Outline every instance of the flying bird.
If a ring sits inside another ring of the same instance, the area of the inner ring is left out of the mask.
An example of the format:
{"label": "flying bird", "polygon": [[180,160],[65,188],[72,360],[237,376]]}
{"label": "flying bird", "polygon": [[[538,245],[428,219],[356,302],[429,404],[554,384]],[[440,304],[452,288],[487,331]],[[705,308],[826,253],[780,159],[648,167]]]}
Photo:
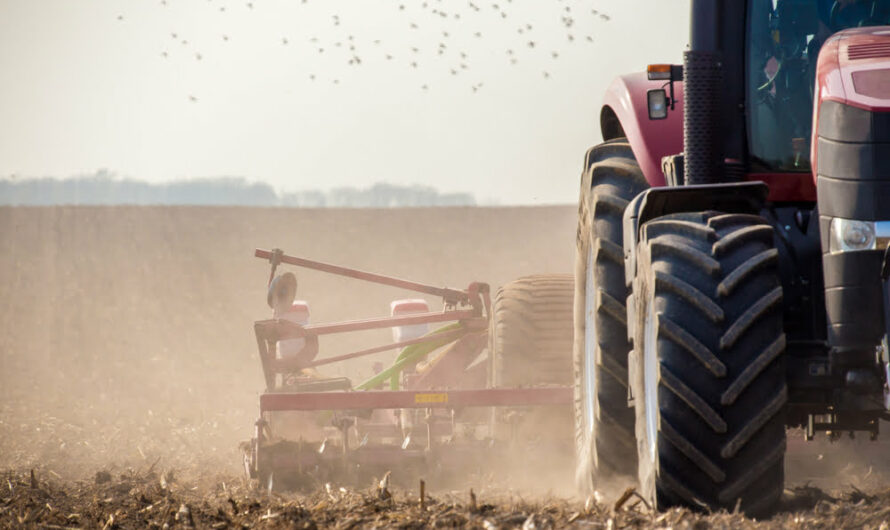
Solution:
{"label": "flying bird", "polygon": [[[467,11],[458,12],[459,7],[452,8],[447,13],[442,7],[448,4],[442,0],[422,0],[412,6],[412,11],[422,7],[426,14],[438,15],[446,22],[438,28],[433,28],[426,25],[425,30],[439,30],[441,41],[435,49],[437,55],[443,60],[448,50],[446,43],[450,41],[451,33],[457,31],[454,38],[469,36],[479,39],[485,38],[483,32],[468,28],[461,30],[447,24],[450,19],[460,19]],[[526,49],[535,49],[541,46],[540,53],[549,53],[552,60],[560,59],[562,51],[559,47],[546,52],[547,44],[543,38],[532,39],[533,23],[521,23],[521,19],[509,11],[512,7],[513,0],[489,0],[486,10],[494,10],[482,14],[486,16],[499,16],[505,21],[504,29],[516,28],[517,33],[521,35],[529,34],[525,39]],[[338,50],[328,50],[329,58],[337,57],[350,65],[362,65],[363,61],[357,53],[359,40],[353,35],[348,35],[346,41],[331,42],[326,45],[340,48],[349,47],[348,53],[341,57]],[[569,43],[574,43],[576,36],[569,32],[574,30],[576,20],[572,17],[573,11],[571,6],[556,4],[554,8],[559,10],[557,14],[566,30],[566,37]],[[459,57],[451,65],[443,61],[441,65],[455,77],[463,70],[469,70],[468,52],[455,47],[454,51]],[[512,43],[521,47],[517,49],[505,49],[506,55],[512,65],[517,65],[522,50],[521,41]],[[419,45],[409,46],[410,53],[414,54],[409,68],[419,69],[419,55],[421,51]],[[406,20],[410,29],[417,30],[424,19],[412,16]],[[394,61],[394,54],[401,53],[400,57],[404,58],[404,50],[397,49],[381,55],[387,61]],[[323,54],[325,49],[319,46],[322,40],[316,36],[309,39],[316,49],[318,54]],[[609,15],[592,8],[589,16],[606,20],[610,19]],[[477,0],[469,0],[467,6],[473,11],[479,12],[483,10]],[[180,41],[183,46],[190,46],[189,41],[181,37],[175,32],[170,32],[171,38]],[[334,26],[342,25],[341,15],[328,13]],[[408,11],[406,0],[399,2],[393,2],[393,8],[397,6],[400,12]],[[579,41],[595,42],[593,35],[577,35]],[[254,9],[257,0],[242,0],[248,9]],[[316,74],[304,71],[303,75],[307,75],[311,81],[322,79]],[[474,93],[480,90],[482,83],[468,84]],[[166,49],[158,53],[167,60],[172,54]],[[281,36],[281,45],[290,46],[289,37]],[[192,49],[196,60],[202,61],[203,55]],[[367,40],[375,45],[382,45],[382,39]],[[551,73],[543,70],[542,74],[545,79],[552,79]],[[221,12],[225,12],[228,6],[215,3]],[[231,36],[222,33],[222,41],[229,41]],[[339,79],[327,78],[334,84],[341,84]],[[117,14],[117,20],[124,21],[125,14]],[[424,91],[430,89],[428,84],[419,85]],[[198,98],[190,94],[189,100],[196,103]],[[166,6],[169,0],[159,0],[162,6]],[[344,27],[344,33],[349,33],[351,28]],[[513,22],[506,22],[509,14]],[[378,60],[376,55],[369,65]],[[448,54],[450,63],[453,54]],[[300,0],[304,5],[308,0]],[[299,39],[294,45],[299,47]],[[398,65],[405,66],[400,60]],[[582,22],[578,20],[580,28]]]}

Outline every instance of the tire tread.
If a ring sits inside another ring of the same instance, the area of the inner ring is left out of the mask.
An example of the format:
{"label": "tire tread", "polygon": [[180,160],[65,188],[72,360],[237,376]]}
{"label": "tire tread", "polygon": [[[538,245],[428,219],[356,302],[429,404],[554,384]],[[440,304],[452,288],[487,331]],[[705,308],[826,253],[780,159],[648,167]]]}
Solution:
{"label": "tire tread", "polygon": [[[650,494],[660,510],[679,503],[697,509],[733,509],[738,501],[745,514],[762,516],[778,503],[783,487],[783,458],[785,450],[784,412],[788,397],[783,355],[786,345],[782,317],[782,289],[778,271],[778,253],[774,246],[774,227],[756,215],[704,212],[676,214],[644,224],[634,289],[647,297],[636,301],[634,340],[640,363],[648,304],[655,304],[658,370],[657,390],[659,407],[657,472],[639,457],[642,486],[653,476]],[[638,409],[637,434],[645,437],[645,405],[642,369],[631,382]],[[641,441],[639,451],[649,451]]]}

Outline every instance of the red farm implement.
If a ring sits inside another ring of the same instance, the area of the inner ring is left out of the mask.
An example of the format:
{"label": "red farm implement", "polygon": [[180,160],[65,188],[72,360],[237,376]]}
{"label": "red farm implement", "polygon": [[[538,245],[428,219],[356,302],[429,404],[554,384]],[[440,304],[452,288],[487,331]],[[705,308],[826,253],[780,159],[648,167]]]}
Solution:
{"label": "red farm implement", "polygon": [[[534,277],[514,282],[514,288],[501,289],[493,307],[488,284],[474,282],[462,290],[433,286],[296,257],[278,251],[256,250],[255,256],[271,262],[268,299],[274,318],[257,321],[254,326],[266,387],[260,398],[260,413],[253,439],[243,447],[246,472],[264,488],[310,486],[334,479],[359,483],[392,470],[402,478],[424,474],[445,475],[464,472],[497,459],[501,441],[516,441],[522,430],[517,424],[539,407],[556,408],[568,418],[573,393],[568,383],[571,346],[571,277]],[[322,324],[308,324],[308,305],[294,301],[297,283],[292,273],[275,274],[282,263],[442,298],[443,309],[430,312],[425,299],[393,301],[391,316]],[[560,319],[556,339],[545,337],[538,352],[528,353],[536,344],[527,340],[508,364],[503,351],[518,332],[526,332],[519,320],[529,317],[536,304],[545,304],[556,299],[562,304],[549,320]],[[319,339],[329,335],[382,329],[392,327],[394,342],[318,359]],[[400,351],[393,364],[354,386],[347,377],[321,377],[314,369],[389,351]],[[570,430],[570,418],[564,428]]]}

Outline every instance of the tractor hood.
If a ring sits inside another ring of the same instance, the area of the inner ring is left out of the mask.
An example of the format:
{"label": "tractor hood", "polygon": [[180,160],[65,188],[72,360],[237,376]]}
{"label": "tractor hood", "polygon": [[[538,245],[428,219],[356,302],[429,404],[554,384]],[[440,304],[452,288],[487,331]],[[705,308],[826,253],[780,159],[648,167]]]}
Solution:
{"label": "tractor hood", "polygon": [[833,35],[821,49],[817,65],[813,136],[811,158],[817,185],[820,215],[863,220],[890,220],[890,173],[890,154],[886,149],[890,142],[890,25],[846,30]]}
{"label": "tractor hood", "polygon": [[831,37],[820,50],[817,66],[812,158],[817,187],[817,200],[822,241],[828,335],[830,345],[839,351],[866,351],[880,340],[885,331],[883,319],[862,319],[860,315],[881,315],[883,305],[881,280],[883,249],[860,249],[849,252],[830,252],[833,219],[875,224],[890,221],[890,154],[887,148],[890,144],[890,26],[847,29]]}
{"label": "tractor hood", "polygon": [[845,30],[834,35],[825,43],[819,56],[817,71],[818,101],[833,101],[871,111],[890,111],[890,25]]}

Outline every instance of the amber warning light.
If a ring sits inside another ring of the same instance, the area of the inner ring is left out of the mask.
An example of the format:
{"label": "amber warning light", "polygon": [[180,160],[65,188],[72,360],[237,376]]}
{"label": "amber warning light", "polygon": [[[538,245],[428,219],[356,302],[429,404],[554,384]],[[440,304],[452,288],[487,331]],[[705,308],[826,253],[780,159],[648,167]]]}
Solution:
{"label": "amber warning light", "polygon": [[648,80],[663,80],[667,81],[671,80],[671,64],[650,64],[647,68]]}

